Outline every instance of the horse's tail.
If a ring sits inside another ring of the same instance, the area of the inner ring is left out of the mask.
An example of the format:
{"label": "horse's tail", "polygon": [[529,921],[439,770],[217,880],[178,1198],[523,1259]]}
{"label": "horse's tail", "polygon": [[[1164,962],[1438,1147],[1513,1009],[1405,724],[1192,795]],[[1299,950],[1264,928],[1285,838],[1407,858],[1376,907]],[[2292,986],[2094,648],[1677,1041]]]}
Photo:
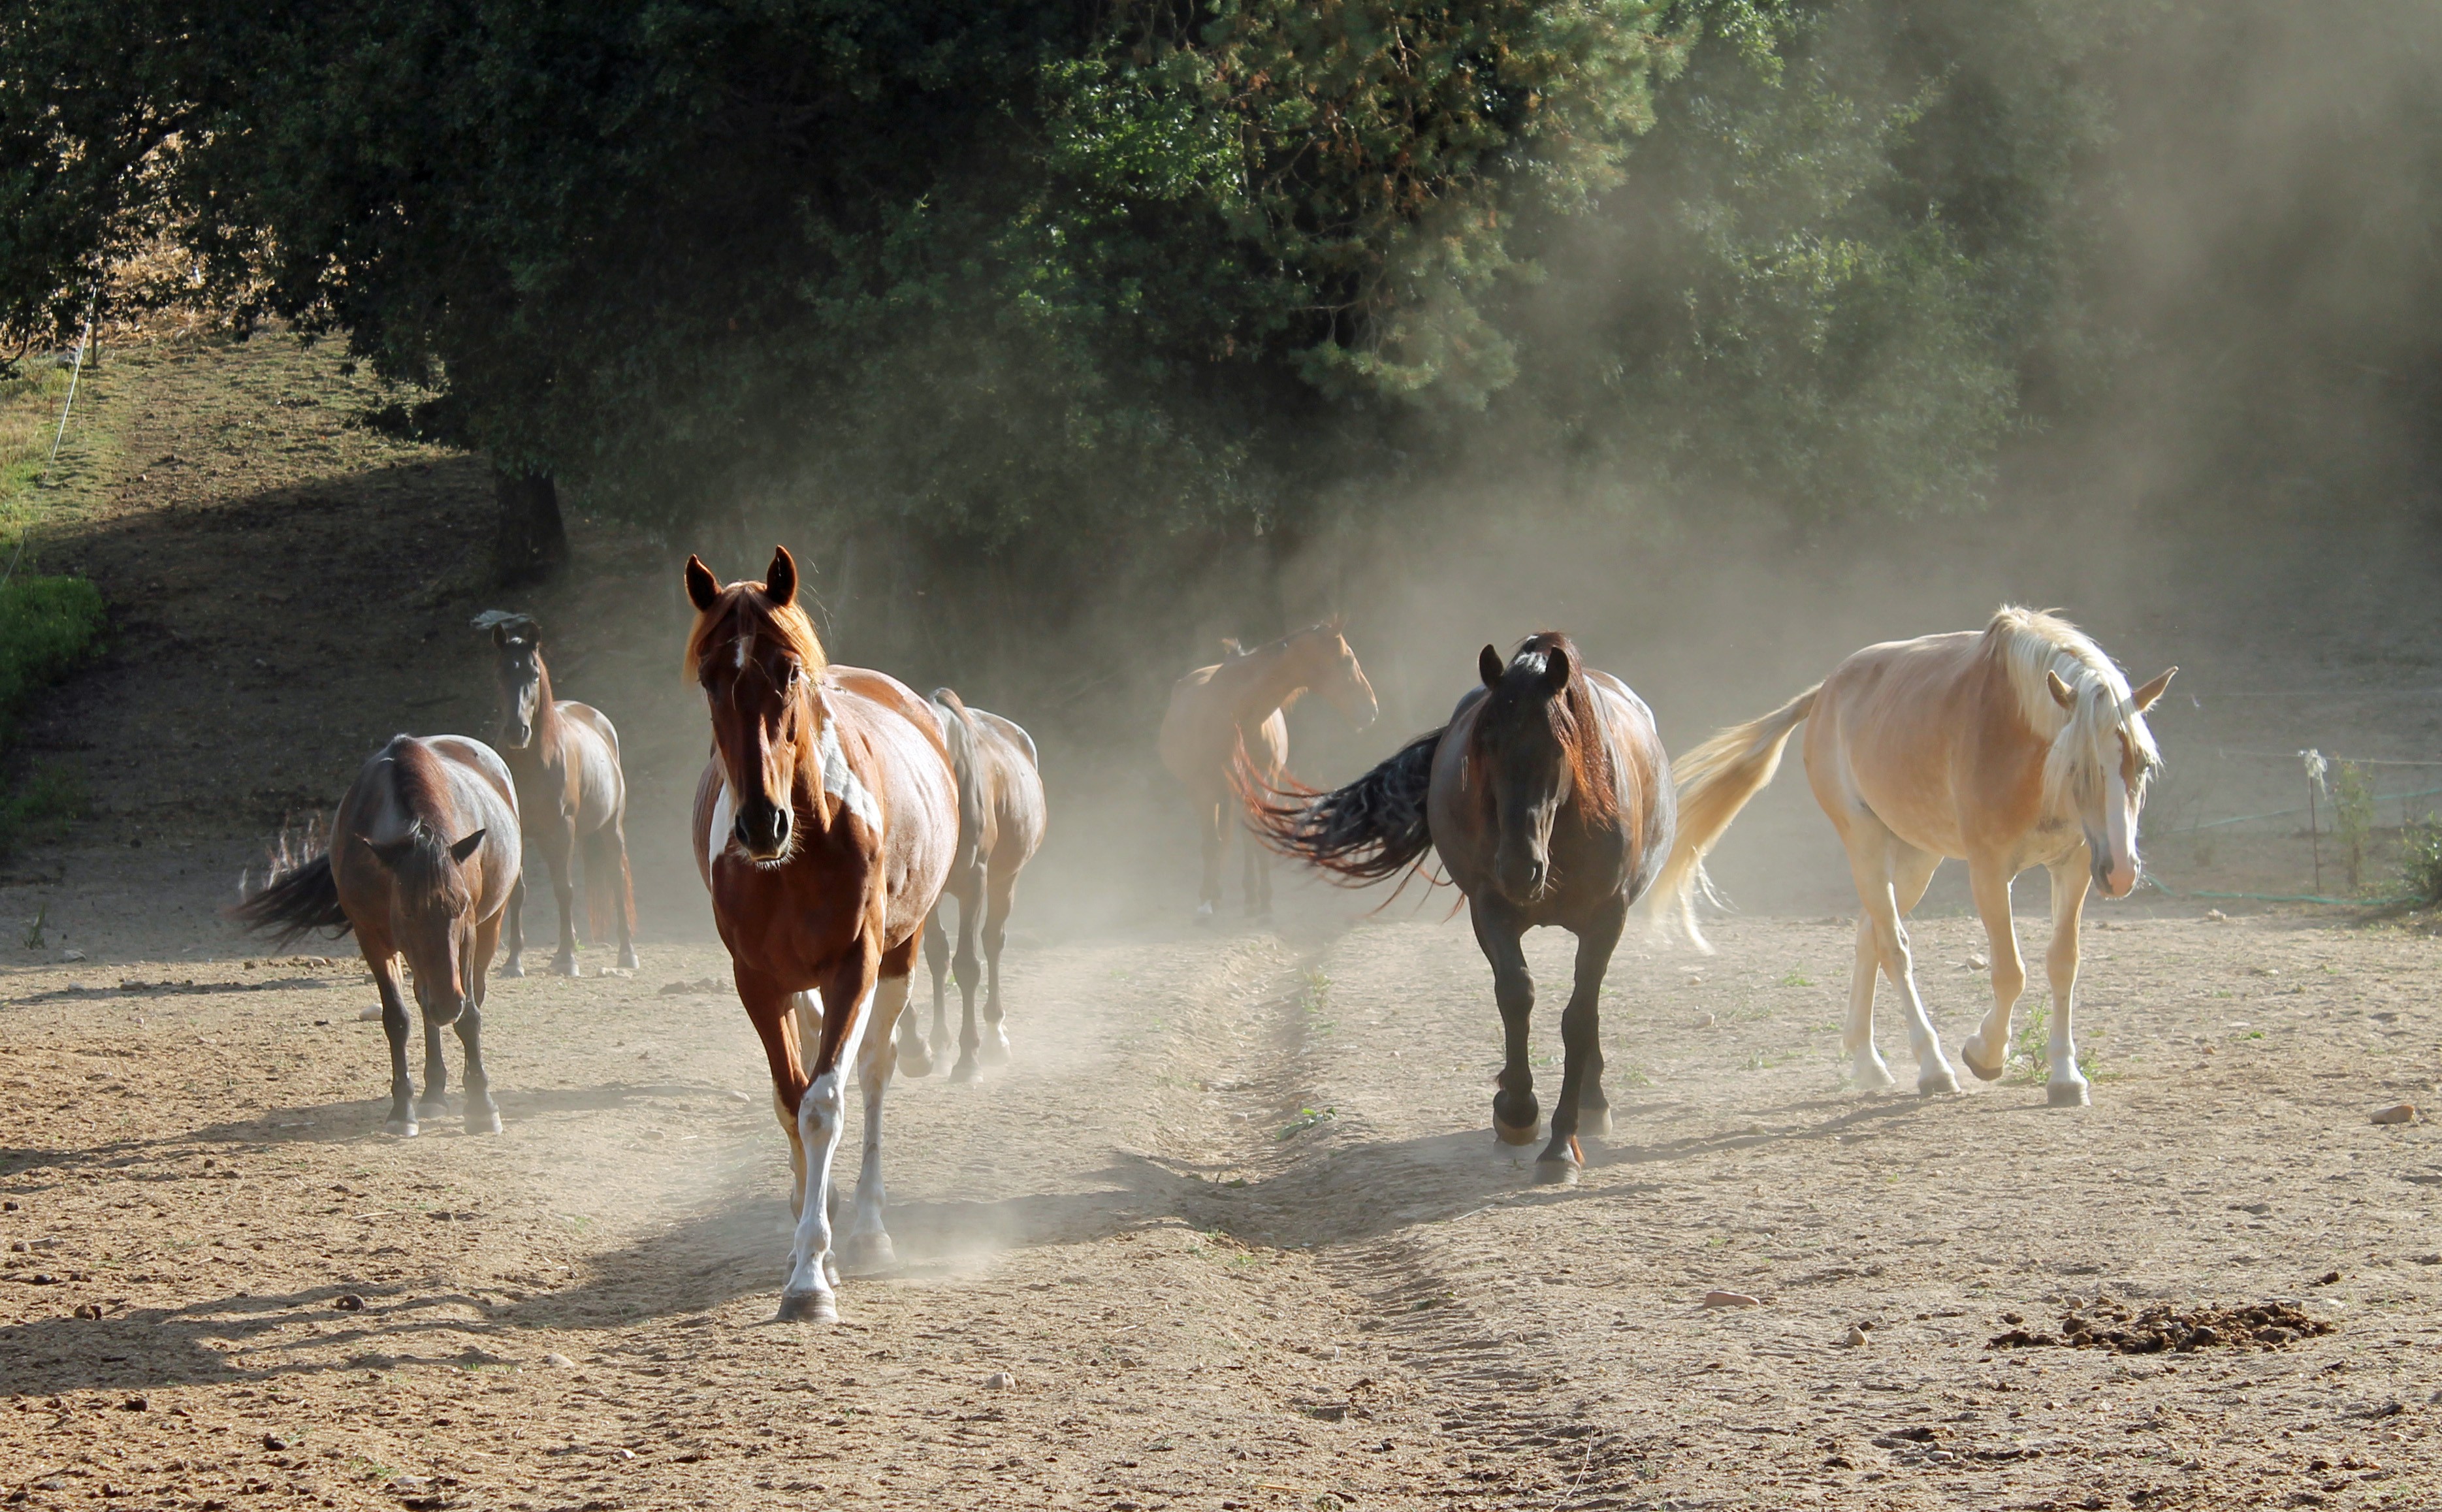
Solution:
{"label": "horse's tail", "polygon": [[1711,952],[1695,920],[1694,899],[1698,891],[1714,898],[1703,861],[1744,806],[1773,779],[1791,734],[1811,715],[1820,689],[1820,683],[1761,719],[1725,729],[1673,762],[1672,776],[1677,788],[1677,827],[1673,845],[1661,872],[1640,904],[1657,927],[1673,916],[1687,938],[1701,950]]}
{"label": "horse's tail", "polygon": [[292,858],[284,842],[274,857],[269,874],[262,886],[243,889],[242,901],[225,910],[225,915],[248,930],[274,932],[273,946],[282,950],[314,930],[327,928],[344,936],[354,926],[340,902],[327,849],[301,861]]}
{"label": "horse's tail", "polygon": [[635,914],[631,875],[621,824],[608,824],[587,834],[582,841],[582,865],[588,929],[592,944],[615,943],[622,921],[631,937],[634,930]]}
{"label": "horse's tail", "polygon": [[934,689],[930,699],[942,713],[942,724],[956,783],[959,821],[959,835],[953,866],[954,875],[969,875],[984,862],[980,850],[985,825],[985,780],[981,733],[974,717],[956,691],[946,686]]}
{"label": "horse's tail", "polygon": [[1231,781],[1250,829],[1259,841],[1278,853],[1305,862],[1348,885],[1360,885],[1391,877],[1417,863],[1432,845],[1426,802],[1434,756],[1445,731],[1438,729],[1412,739],[1393,756],[1349,784],[1328,792],[1308,789],[1286,778],[1277,787],[1257,771],[1241,741],[1232,757]]}

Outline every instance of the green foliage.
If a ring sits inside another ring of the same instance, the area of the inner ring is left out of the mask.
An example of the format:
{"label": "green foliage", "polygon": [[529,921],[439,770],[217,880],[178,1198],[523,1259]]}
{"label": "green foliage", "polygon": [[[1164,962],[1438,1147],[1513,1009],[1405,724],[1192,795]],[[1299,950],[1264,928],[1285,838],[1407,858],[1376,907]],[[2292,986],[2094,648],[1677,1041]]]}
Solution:
{"label": "green foliage", "polygon": [[2374,816],[2373,788],[2364,771],[2355,763],[2342,762],[2338,767],[2333,788],[2335,813],[2335,834],[2341,847],[2348,889],[2353,893],[2361,890],[2368,844],[2372,834]]}
{"label": "green foliage", "polygon": [[81,665],[95,649],[105,620],[100,592],[87,579],[72,576],[35,576],[19,574],[0,585],[0,737],[34,692],[61,679]]}
{"label": "green foliage", "polygon": [[[91,810],[90,796],[80,774],[64,764],[46,764],[37,767],[0,799],[0,856],[30,841],[56,836],[69,822],[89,816]],[[39,939],[28,948],[40,948]]]}
{"label": "green foliage", "polygon": [[2423,821],[2405,827],[2402,832],[2399,880],[2413,899],[2428,904],[2442,904],[2442,820],[2430,813]]}

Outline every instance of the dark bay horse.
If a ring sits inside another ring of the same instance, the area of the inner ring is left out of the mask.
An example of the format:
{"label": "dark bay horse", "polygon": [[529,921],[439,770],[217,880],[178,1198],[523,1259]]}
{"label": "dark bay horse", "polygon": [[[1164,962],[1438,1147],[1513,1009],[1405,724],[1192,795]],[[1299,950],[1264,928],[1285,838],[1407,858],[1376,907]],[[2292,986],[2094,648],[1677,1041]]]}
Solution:
{"label": "dark bay horse", "polygon": [[[578,975],[574,904],[576,856],[582,850],[589,938],[598,946],[616,935],[619,967],[633,970],[638,964],[633,945],[634,904],[624,830],[626,792],[618,735],[610,719],[586,703],[556,700],[537,622],[519,614],[494,624],[495,675],[500,696],[500,746],[516,784],[529,854],[538,854],[547,865],[560,914],[557,950],[550,969],[555,975]],[[522,976],[522,880],[508,904],[504,976]]]}
{"label": "dark bay horse", "polygon": [[1493,1109],[1495,1133],[1506,1144],[1531,1143],[1540,1115],[1527,1056],[1534,987],[1520,943],[1526,928],[1562,926],[1578,936],[1574,989],[1561,1016],[1564,1073],[1537,1173],[1545,1179],[1572,1180],[1583,1163],[1576,1136],[1609,1132],[1608,1104],[1600,1084],[1598,993],[1631,904],[1651,884],[1671,847],[1675,810],[1667,759],[1648,707],[1616,677],[1587,669],[1567,636],[1544,631],[1528,638],[1505,664],[1490,645],[1480,652],[1480,685],[1462,697],[1446,727],[1417,738],[1366,774],[1332,792],[1276,795],[1242,766],[1238,784],[1254,829],[1268,845],[1358,885],[1398,875],[1434,850],[1467,901],[1479,944],[1492,966],[1506,1050]]}
{"label": "dark bay horse", "polygon": [[[940,913],[950,898],[958,902],[958,935],[954,969],[964,1007],[959,1056],[950,1075],[952,1082],[973,1081],[982,1066],[1005,1064],[1010,1056],[1000,992],[1000,958],[1018,874],[1043,843],[1048,823],[1048,807],[1033,740],[1016,722],[985,711],[969,709],[954,690],[942,686],[930,696],[943,732],[957,784],[959,834],[949,879],[926,930],[925,952],[933,981],[932,1044],[927,1047],[911,1014],[902,1018],[901,1068],[910,1075],[922,1076],[948,1048],[944,975],[952,961]],[[980,913],[986,991],[984,1032],[979,1035],[975,1011],[979,970],[975,945]]]}
{"label": "dark bay horse", "polygon": [[[1222,901],[1221,869],[1229,835],[1233,761],[1243,747],[1261,781],[1278,787],[1287,769],[1287,734],[1285,713],[1304,692],[1314,689],[1360,730],[1370,725],[1378,712],[1377,700],[1337,620],[1243,652],[1228,642],[1226,661],[1191,671],[1175,684],[1159,736],[1159,754],[1166,768],[1187,792],[1201,833],[1203,865],[1197,917],[1212,919]],[[1245,885],[1248,913],[1267,917],[1270,907],[1269,857],[1259,845],[1246,847]]]}
{"label": "dark bay horse", "polygon": [[939,723],[924,700],[883,674],[830,665],[797,596],[797,571],[786,549],[776,550],[764,582],[721,585],[698,557],[688,558],[683,581],[698,614],[686,647],[685,669],[706,697],[716,752],[700,781],[692,817],[697,857],[741,1001],[768,1056],[779,1118],[791,1139],[796,1230],[779,1314],[783,1320],[837,1321],[829,1199],[830,1168],[844,1122],[844,1066],[855,1061],[864,1100],[865,1154],[844,1255],[854,1268],[888,1264],[893,1250],[883,1222],[882,1120],[884,1092],[897,1061],[892,1032],[906,1000],[920,933],[948,874],[959,829],[956,783]]}
{"label": "dark bay horse", "polygon": [[[229,912],[248,928],[273,932],[282,947],[317,927],[354,932],[375,981],[392,1058],[392,1106],[385,1127],[399,1137],[418,1134],[418,1119],[446,1113],[446,1071],[438,1031],[454,1023],[465,1055],[465,1125],[468,1133],[498,1133],[501,1125],[481,1054],[481,1012],[487,969],[522,864],[515,785],[501,757],[483,743],[461,737],[398,735],[365,764],[337,808],[328,851],[274,877]],[[396,975],[396,958],[405,955],[426,1029],[426,1093],[415,1102],[407,1064],[409,1023]]]}

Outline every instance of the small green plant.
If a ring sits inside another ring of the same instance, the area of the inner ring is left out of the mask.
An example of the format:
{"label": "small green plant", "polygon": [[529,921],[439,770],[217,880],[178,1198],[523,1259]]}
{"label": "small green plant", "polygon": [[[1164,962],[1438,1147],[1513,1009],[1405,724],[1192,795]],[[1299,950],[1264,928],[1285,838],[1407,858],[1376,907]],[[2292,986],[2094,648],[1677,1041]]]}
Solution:
{"label": "small green plant", "polygon": [[1332,1120],[1336,1118],[1336,1111],[1328,1107],[1322,1110],[1302,1108],[1299,1116],[1281,1128],[1276,1135],[1276,1140],[1285,1141],[1321,1123]]}
{"label": "small green plant", "polygon": [[1811,987],[1814,985],[1813,979],[1807,975],[1803,967],[1794,967],[1779,979],[1779,986],[1798,988]]}
{"label": "small green plant", "polygon": [[2348,889],[2353,894],[2362,889],[2368,845],[2372,833],[2374,817],[2373,789],[2363,770],[2353,762],[2342,762],[2334,785],[2335,836],[2340,847]]}
{"label": "small green plant", "polygon": [[2442,822],[2430,811],[2422,821],[2406,827],[2402,832],[2400,881],[2411,896],[2426,904],[2442,904]]}

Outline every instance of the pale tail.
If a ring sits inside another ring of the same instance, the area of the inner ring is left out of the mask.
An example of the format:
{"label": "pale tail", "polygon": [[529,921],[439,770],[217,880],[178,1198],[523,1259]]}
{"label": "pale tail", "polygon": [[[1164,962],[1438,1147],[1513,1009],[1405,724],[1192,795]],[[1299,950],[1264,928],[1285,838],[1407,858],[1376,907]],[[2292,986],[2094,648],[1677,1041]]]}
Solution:
{"label": "pale tail", "polygon": [[1764,718],[1724,730],[1674,760],[1671,775],[1679,792],[1675,841],[1662,871],[1640,905],[1658,928],[1674,917],[1690,941],[1709,954],[1711,948],[1695,922],[1694,899],[1699,890],[1711,894],[1703,862],[1743,807],[1773,779],[1791,734],[1810,716],[1820,689],[1819,683]]}

